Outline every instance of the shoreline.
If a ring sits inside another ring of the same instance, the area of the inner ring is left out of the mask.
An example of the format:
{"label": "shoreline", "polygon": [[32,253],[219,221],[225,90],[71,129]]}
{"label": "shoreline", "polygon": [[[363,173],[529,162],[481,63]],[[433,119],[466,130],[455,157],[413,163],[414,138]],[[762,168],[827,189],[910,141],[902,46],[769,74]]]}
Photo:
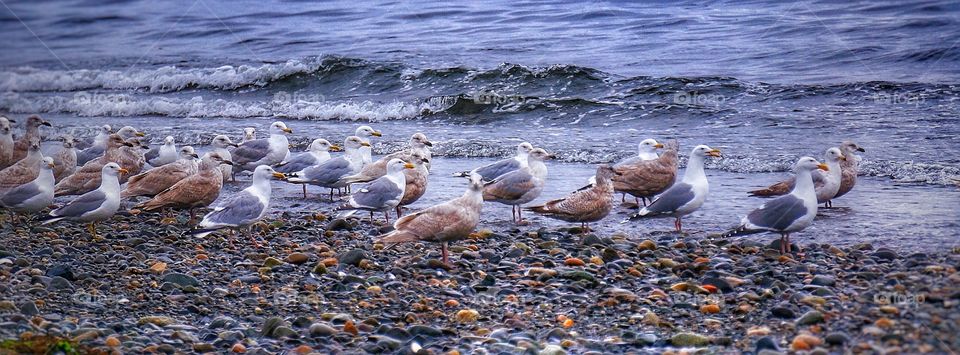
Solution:
{"label": "shoreline", "polygon": [[421,347],[434,353],[487,351],[602,352],[633,351],[655,353],[693,347],[717,351],[755,351],[773,344],[780,350],[821,349],[829,352],[899,350],[906,352],[943,352],[959,348],[960,313],[949,311],[960,303],[960,249],[907,254],[864,244],[840,248],[800,241],[804,256],[782,257],[764,243],[776,237],[729,240],[705,238],[705,234],[679,235],[672,233],[573,235],[567,228],[505,227],[479,230],[469,239],[451,244],[451,270],[439,266],[439,244],[401,244],[384,251],[371,241],[382,229],[365,221],[317,221],[311,214],[278,212],[265,221],[271,231],[259,236],[260,249],[240,235],[230,245],[221,233],[197,241],[183,236],[183,226],[160,224],[160,215],[118,216],[100,227],[101,240],[94,240],[81,225],[66,223],[11,231],[5,224],[0,251],[0,274],[6,280],[0,290],[0,336],[7,341],[30,333],[57,336],[87,350],[166,351],[384,351],[414,353]]}

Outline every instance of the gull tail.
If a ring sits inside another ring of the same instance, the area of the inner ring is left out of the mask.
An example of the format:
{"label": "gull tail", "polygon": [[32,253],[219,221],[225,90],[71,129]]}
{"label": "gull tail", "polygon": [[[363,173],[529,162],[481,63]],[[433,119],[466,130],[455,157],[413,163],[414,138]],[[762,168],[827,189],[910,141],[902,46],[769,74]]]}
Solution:
{"label": "gull tail", "polygon": [[462,171],[460,172],[456,172],[452,174],[452,176],[457,177],[462,177],[469,178],[470,176],[470,171]]}
{"label": "gull tail", "polygon": [[60,216],[47,215],[47,216],[40,217],[37,221],[42,223],[43,224],[49,224],[57,222],[64,219],[65,217]]}
{"label": "gull tail", "polygon": [[374,180],[377,179],[369,176],[367,176],[358,174],[356,175],[347,176],[343,178],[342,179],[343,182],[349,184],[369,182]]}
{"label": "gull tail", "polygon": [[654,217],[659,215],[659,213],[652,212],[645,207],[644,207],[637,212],[632,214],[629,216],[629,220],[637,220],[641,219]]}
{"label": "gull tail", "polygon": [[740,236],[754,234],[764,232],[764,230],[753,229],[749,229],[746,225],[741,225],[736,228],[730,230],[721,234],[720,237],[727,238],[736,236]]}
{"label": "gull tail", "polygon": [[776,196],[781,195],[781,194],[768,188],[763,188],[765,189],[761,189],[750,191],[748,192],[749,196],[754,197],[765,197]]}
{"label": "gull tail", "polygon": [[196,229],[189,232],[187,233],[191,236],[198,238],[202,238],[222,228],[199,228],[201,229]]}
{"label": "gull tail", "polygon": [[395,231],[382,235],[377,238],[377,242],[385,244],[397,244],[407,242],[416,242],[420,240],[416,234],[411,233],[407,231],[395,230]]}

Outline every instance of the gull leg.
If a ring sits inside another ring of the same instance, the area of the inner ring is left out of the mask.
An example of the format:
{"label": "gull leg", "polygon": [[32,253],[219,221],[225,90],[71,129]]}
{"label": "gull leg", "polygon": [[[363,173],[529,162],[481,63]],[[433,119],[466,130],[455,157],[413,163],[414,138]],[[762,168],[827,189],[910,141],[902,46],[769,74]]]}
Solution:
{"label": "gull leg", "polygon": [[390,221],[389,216],[389,211],[384,211],[385,219],[385,221],[388,225]]}
{"label": "gull leg", "polygon": [[681,218],[683,217],[676,217],[675,222],[675,226],[676,232],[683,234],[682,233],[682,222]]}
{"label": "gull leg", "polygon": [[401,206],[398,205],[396,208],[396,212],[398,220],[401,216],[401,210],[402,212]]}
{"label": "gull leg", "polygon": [[785,238],[785,234],[781,234],[780,241],[780,252],[781,254],[785,254],[786,252],[785,244],[786,242]]}
{"label": "gull leg", "polygon": [[448,244],[447,242],[443,242],[442,247],[442,261],[445,265],[449,265],[448,258]]}
{"label": "gull leg", "polygon": [[517,211],[518,223],[523,223],[522,214],[522,210],[521,206],[517,205],[516,207]]}
{"label": "gull leg", "polygon": [[370,217],[370,222],[373,223],[374,221],[374,213],[371,209],[371,211],[369,211]]}
{"label": "gull leg", "polygon": [[791,251],[791,247],[790,243],[789,234],[787,234],[785,235],[786,243],[786,249],[787,253],[790,253]]}
{"label": "gull leg", "polygon": [[624,203],[625,201],[625,195],[627,194],[623,193],[621,195],[621,203]]}
{"label": "gull leg", "polygon": [[307,195],[306,184],[302,184],[302,190],[304,199],[305,198],[307,198]]}
{"label": "gull leg", "polygon": [[644,207],[648,206],[648,203],[649,201],[647,197],[642,197],[642,199]]}
{"label": "gull leg", "polygon": [[329,199],[332,203],[333,201],[333,188],[330,188],[329,195]]}

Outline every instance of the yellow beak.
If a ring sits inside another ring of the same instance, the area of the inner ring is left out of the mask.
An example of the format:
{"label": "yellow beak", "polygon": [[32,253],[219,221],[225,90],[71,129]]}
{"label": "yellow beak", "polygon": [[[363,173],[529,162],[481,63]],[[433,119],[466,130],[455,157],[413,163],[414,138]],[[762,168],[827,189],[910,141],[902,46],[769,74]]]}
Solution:
{"label": "yellow beak", "polygon": [[839,160],[844,161],[848,160],[847,159],[845,156],[841,155],[839,158]]}
{"label": "yellow beak", "polygon": [[829,167],[825,164],[822,163],[818,165],[818,167],[820,170],[829,171]]}
{"label": "yellow beak", "polygon": [[130,172],[127,169],[121,168],[117,171],[122,174],[126,174]]}
{"label": "yellow beak", "polygon": [[144,137],[145,135],[145,133],[143,132],[136,132],[135,135],[139,137]]}
{"label": "yellow beak", "polygon": [[374,131],[371,135],[378,137],[381,137],[382,135],[382,133],[378,131]]}
{"label": "yellow beak", "polygon": [[410,163],[406,163],[404,166],[405,169],[414,169],[415,167],[414,165]]}
{"label": "yellow beak", "polygon": [[282,173],[278,172],[275,172],[271,175],[275,178],[280,179],[285,179],[286,177],[286,175]]}
{"label": "yellow beak", "polygon": [[49,166],[47,167],[54,168],[55,166],[55,164],[51,163],[47,165]]}
{"label": "yellow beak", "polygon": [[655,148],[660,149],[664,148],[664,145],[662,143],[658,143],[654,145]]}
{"label": "yellow beak", "polygon": [[285,128],[284,127],[283,132],[288,133],[293,133],[292,129],[288,128]]}
{"label": "yellow beak", "polygon": [[361,146],[365,147],[369,147],[371,146],[370,143],[365,142],[361,142]]}
{"label": "yellow beak", "polygon": [[336,145],[332,145],[329,147],[329,151],[337,152],[342,150],[342,148]]}
{"label": "yellow beak", "polygon": [[707,152],[707,155],[713,157],[722,157],[720,150],[716,149],[714,149]]}

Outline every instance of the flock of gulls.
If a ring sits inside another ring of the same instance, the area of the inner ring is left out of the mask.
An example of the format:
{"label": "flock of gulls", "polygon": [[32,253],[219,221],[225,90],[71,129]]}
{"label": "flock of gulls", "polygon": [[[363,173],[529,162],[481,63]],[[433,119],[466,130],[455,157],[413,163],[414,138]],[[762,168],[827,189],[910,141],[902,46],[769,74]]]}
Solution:
{"label": "flock of gulls", "polygon": [[[213,136],[209,151],[201,156],[190,146],[178,147],[173,137],[166,137],[160,146],[150,147],[143,132],[128,126],[116,130],[105,124],[95,136],[82,142],[69,135],[62,137],[62,148],[46,158],[40,150],[41,127],[52,125],[35,114],[24,119],[21,135],[14,139],[11,119],[0,116],[0,205],[11,212],[13,222],[52,208],[36,221],[46,224],[66,220],[88,223],[90,233],[96,237],[96,223],[113,218],[127,199],[132,201],[131,215],[154,211],[166,214],[165,221],[174,222],[171,212],[186,210],[190,213],[191,235],[200,237],[225,229],[254,228],[270,212],[271,184],[275,180],[301,185],[306,199],[308,184],[330,190],[320,195],[334,203],[341,219],[365,210],[372,221],[379,212],[389,224],[391,211],[397,215],[392,231],[377,238],[381,244],[423,241],[441,243],[443,262],[448,263],[447,243],[466,238],[478,225],[483,204],[490,201],[512,206],[512,221],[524,225],[523,210],[571,223],[580,223],[582,231],[589,231],[589,223],[600,221],[615,209],[615,192],[634,197],[638,210],[627,220],[672,216],[676,231],[682,233],[682,218],[698,210],[708,198],[709,185],[704,166],[707,159],[722,157],[719,150],[699,144],[690,151],[685,170],[678,180],[679,146],[675,140],[665,145],[649,138],[640,142],[637,155],[613,165],[600,165],[586,186],[561,198],[532,206],[527,205],[542,195],[548,172],[545,162],[555,156],[527,142],[519,143],[514,156],[456,174],[470,181],[464,195],[402,216],[403,208],[416,202],[426,192],[433,145],[422,132],[412,135],[407,148],[373,160],[370,140],[382,134],[369,126],[362,126],[338,145],[324,139],[314,139],[303,153],[291,153],[287,136],[293,132],[283,121],[270,124],[266,138],[257,138],[255,128],[245,128],[239,144],[226,135]],[[780,253],[791,253],[789,235],[812,225],[820,203],[831,208],[833,200],[849,192],[856,184],[860,147],[850,141],[826,150],[824,164],[809,156],[796,161],[793,178],[748,193],[755,196],[775,197],[743,217],[738,227],[720,235],[728,237],[765,232],[780,234]],[[248,187],[233,195],[219,197],[224,183],[233,183],[246,171],[252,176]],[[61,206],[53,206],[55,196],[77,196]],[[211,208],[197,223],[195,209]]]}

